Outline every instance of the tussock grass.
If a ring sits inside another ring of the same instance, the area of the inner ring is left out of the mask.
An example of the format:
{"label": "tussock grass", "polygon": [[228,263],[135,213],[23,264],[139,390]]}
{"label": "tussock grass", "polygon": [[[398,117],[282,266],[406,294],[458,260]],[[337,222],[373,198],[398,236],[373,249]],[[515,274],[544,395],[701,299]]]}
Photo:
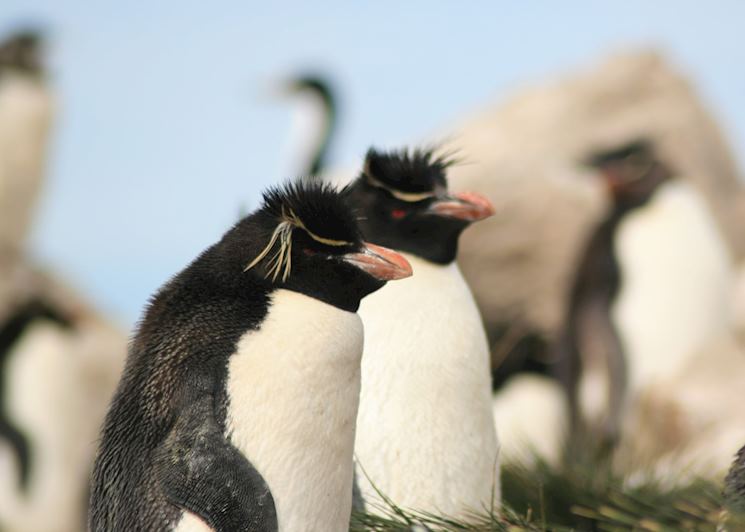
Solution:
{"label": "tussock grass", "polygon": [[[723,510],[722,487],[710,481],[699,479],[677,484],[668,483],[664,485],[652,480],[631,482],[626,478],[612,474],[609,469],[598,464],[594,465],[552,467],[544,462],[537,460],[530,466],[506,464],[502,469],[503,507],[499,510],[476,513],[463,520],[402,509],[386,498],[380,510],[386,515],[382,517],[368,513],[353,513],[350,530],[383,532],[392,531],[424,532],[429,531],[597,531],[709,531],[714,532],[718,530],[745,531],[745,520],[727,515]],[[728,527],[721,527],[727,518]]]}

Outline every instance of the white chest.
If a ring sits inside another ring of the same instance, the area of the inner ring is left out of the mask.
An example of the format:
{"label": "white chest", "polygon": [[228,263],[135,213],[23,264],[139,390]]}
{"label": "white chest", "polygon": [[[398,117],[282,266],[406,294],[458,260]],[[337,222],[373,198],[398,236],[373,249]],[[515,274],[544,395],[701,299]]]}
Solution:
{"label": "white chest", "polygon": [[[359,463],[379,489],[403,506],[455,515],[469,508],[490,507],[493,494],[499,494],[497,459],[498,445],[492,416],[488,348],[480,317],[471,294],[456,265],[438,266],[412,256],[406,256],[415,271],[412,277],[389,285],[362,301],[360,312],[365,328],[365,352],[362,363],[362,386],[355,453]],[[368,500],[374,493],[362,472],[358,471],[363,494]]]}
{"label": "white chest", "polygon": [[728,325],[732,275],[731,266],[726,247],[705,204],[690,187],[682,184],[664,186],[655,196],[651,204],[630,215],[621,226],[617,239],[617,253],[621,263],[623,283],[613,314],[627,350],[632,388],[638,388],[675,371],[686,363],[711,337],[720,333]]}
{"label": "white chest", "polygon": [[351,506],[353,446],[360,385],[360,360],[363,340],[362,325],[358,316],[294,292],[279,289],[274,295],[271,308],[259,331],[247,333],[240,341],[229,363],[227,390],[229,398],[227,429],[232,443],[247,457],[268,483],[275,501],[280,531],[340,531],[348,529]]}

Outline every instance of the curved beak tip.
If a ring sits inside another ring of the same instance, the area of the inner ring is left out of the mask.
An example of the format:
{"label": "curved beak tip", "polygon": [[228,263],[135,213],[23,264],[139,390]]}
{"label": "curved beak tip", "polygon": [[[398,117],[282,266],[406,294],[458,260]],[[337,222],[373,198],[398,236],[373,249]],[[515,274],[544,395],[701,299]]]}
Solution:
{"label": "curved beak tip", "polygon": [[365,249],[361,252],[347,255],[346,261],[364,271],[373,277],[385,281],[403,279],[412,276],[412,268],[409,262],[400,254],[387,248],[373,244],[365,243]]}
{"label": "curved beak tip", "polygon": [[431,208],[432,212],[439,215],[453,218],[469,222],[479,221],[490,217],[495,214],[495,209],[489,199],[480,194],[472,192],[464,192],[453,195],[451,199],[434,203]]}

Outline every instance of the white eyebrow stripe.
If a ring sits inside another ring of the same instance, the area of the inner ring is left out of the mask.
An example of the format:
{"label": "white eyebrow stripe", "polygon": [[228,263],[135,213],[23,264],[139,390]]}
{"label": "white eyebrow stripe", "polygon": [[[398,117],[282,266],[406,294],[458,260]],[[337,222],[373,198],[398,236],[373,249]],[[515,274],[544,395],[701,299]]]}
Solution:
{"label": "white eyebrow stripe", "polygon": [[338,247],[355,245],[351,242],[327,238],[318,235],[309,230],[296,214],[290,209],[286,213],[283,206],[282,213],[282,220],[275,229],[268,243],[262,251],[242,271],[248,271],[265,258],[278,242],[280,247],[269,260],[267,273],[264,278],[272,277],[272,281],[276,281],[277,277],[282,273],[282,281],[286,281],[291,273],[292,232],[295,227],[304,230],[313,240],[326,245]]}
{"label": "white eyebrow stripe", "polygon": [[371,185],[388,191],[391,195],[400,200],[407,202],[418,202],[435,196],[435,192],[410,193],[391,188],[369,175],[365,174],[368,181]]}
{"label": "white eyebrow stripe", "polygon": [[322,237],[312,232],[305,227],[302,227],[309,236],[313,239],[321,243],[331,246],[351,246],[354,244],[348,241],[340,240],[336,240]]}

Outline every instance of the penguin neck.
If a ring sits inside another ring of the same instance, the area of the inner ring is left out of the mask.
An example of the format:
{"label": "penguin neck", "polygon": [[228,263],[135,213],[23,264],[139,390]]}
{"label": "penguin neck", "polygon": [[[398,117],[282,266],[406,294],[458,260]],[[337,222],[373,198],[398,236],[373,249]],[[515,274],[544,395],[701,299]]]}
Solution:
{"label": "penguin neck", "polygon": [[329,148],[336,124],[336,108],[333,101],[316,93],[300,94],[293,120],[293,136],[296,140],[295,145],[299,146],[301,176],[316,176],[323,172],[326,166]]}
{"label": "penguin neck", "polygon": [[614,202],[610,211],[596,228],[587,253],[604,254],[608,260],[615,264],[619,263],[615,254],[615,243],[619,229],[629,214],[647,203],[649,198],[641,202],[632,202],[618,201]]}

